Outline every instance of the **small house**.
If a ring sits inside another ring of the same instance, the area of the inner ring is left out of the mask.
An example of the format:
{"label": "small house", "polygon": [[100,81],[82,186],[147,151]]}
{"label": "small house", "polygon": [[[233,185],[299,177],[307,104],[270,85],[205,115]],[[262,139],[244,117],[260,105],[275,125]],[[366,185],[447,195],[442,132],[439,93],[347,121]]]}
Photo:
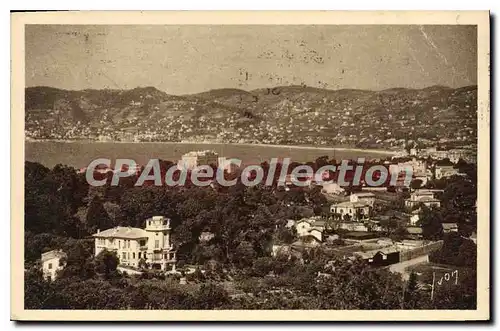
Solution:
{"label": "small house", "polygon": [[54,280],[57,278],[57,272],[65,267],[66,264],[67,254],[60,250],[52,250],[41,255],[42,267],[43,277],[47,279]]}

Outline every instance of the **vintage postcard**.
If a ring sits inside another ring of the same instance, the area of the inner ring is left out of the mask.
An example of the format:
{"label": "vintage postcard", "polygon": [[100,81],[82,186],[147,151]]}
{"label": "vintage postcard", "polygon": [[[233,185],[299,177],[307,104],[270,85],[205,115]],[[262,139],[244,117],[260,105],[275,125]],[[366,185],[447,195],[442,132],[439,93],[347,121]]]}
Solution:
{"label": "vintage postcard", "polygon": [[183,12],[67,12],[12,13],[12,123],[11,318],[17,320],[155,320],[160,321],[227,320],[251,321],[490,320],[489,73],[489,12]]}

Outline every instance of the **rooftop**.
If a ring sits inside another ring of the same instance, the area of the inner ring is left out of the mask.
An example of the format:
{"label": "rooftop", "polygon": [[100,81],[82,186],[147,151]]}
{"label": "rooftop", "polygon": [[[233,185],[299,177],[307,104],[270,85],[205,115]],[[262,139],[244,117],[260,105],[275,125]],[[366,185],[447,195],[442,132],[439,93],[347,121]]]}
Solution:
{"label": "rooftop", "polygon": [[428,196],[414,196],[416,197],[406,199],[407,201],[420,202],[440,202],[440,200],[433,198],[432,198]]}
{"label": "rooftop", "polygon": [[357,208],[368,207],[370,206],[365,203],[361,202],[356,202],[344,201],[346,202],[342,202],[334,204],[333,205],[333,206],[338,207],[348,207]]}
{"label": "rooftop", "polygon": [[107,238],[115,238],[134,239],[147,238],[148,236],[147,232],[143,229],[130,227],[116,227],[109,229],[93,234],[94,237]]}
{"label": "rooftop", "polygon": [[409,234],[422,234],[423,232],[422,228],[418,227],[407,227],[406,229]]}
{"label": "rooftop", "polygon": [[61,250],[52,250],[41,254],[41,260],[44,261],[49,260],[53,258],[58,258],[67,257],[67,254]]}
{"label": "rooftop", "polygon": [[374,194],[370,192],[361,192],[359,193],[353,193],[353,195],[355,195],[359,197],[375,197],[375,194]]}
{"label": "rooftop", "polygon": [[365,252],[354,252],[354,254],[359,256],[365,259],[368,258],[372,258],[379,252],[385,255],[393,253],[398,253],[400,249],[394,246],[387,246],[389,247],[384,247],[382,248],[369,251]]}

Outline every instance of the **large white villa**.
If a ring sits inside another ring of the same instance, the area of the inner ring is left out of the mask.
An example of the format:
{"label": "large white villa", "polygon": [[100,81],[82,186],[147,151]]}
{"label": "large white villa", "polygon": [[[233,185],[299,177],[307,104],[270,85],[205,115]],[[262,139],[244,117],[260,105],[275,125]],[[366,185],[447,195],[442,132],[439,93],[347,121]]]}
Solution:
{"label": "large white villa", "polygon": [[139,262],[142,258],[149,268],[160,269],[166,271],[175,271],[176,255],[170,240],[170,219],[160,216],[154,216],[146,221],[146,225],[145,229],[129,227],[117,227],[98,232],[93,235],[95,238],[95,256],[105,249],[117,253],[120,265],[126,266],[139,267]]}

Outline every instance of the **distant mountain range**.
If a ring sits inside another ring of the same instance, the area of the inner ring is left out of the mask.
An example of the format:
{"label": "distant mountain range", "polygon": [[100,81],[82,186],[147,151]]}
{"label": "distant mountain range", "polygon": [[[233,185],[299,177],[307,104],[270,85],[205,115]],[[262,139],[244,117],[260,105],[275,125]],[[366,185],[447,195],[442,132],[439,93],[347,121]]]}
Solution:
{"label": "distant mountain range", "polygon": [[236,89],[218,89],[196,94],[178,96],[168,94],[153,87],[140,87],[129,90],[99,90],[89,89],[78,91],[65,90],[49,87],[30,87],[25,89],[26,135],[32,139],[82,139],[156,141],[199,141],[271,143],[275,144],[342,145],[364,147],[390,148],[401,145],[401,140],[419,140],[423,145],[448,144],[474,144],[476,139],[477,107],[477,86],[454,88],[435,86],[422,89],[397,88],[380,91],[357,90],[353,89],[331,90],[302,86],[280,86],[247,91]]}

